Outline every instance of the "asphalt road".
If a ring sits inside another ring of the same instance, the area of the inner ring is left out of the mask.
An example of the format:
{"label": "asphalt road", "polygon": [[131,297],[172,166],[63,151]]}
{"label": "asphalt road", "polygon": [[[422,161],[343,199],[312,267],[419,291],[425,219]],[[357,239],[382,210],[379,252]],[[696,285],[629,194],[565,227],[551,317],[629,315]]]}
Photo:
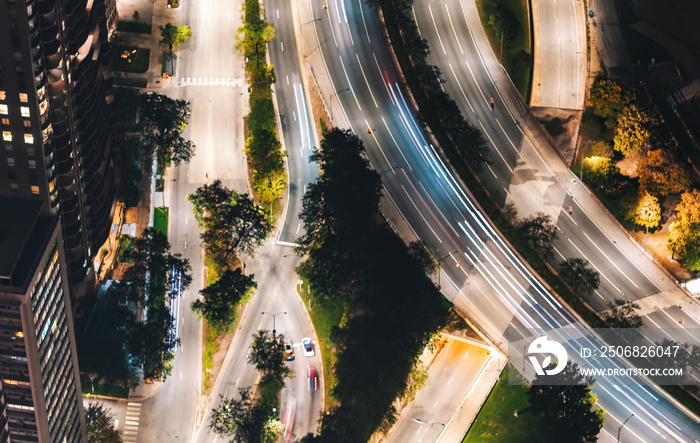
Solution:
{"label": "asphalt road", "polygon": [[[514,255],[474,204],[462,184],[455,181],[432,148],[415,121],[397,84],[398,77],[381,34],[376,13],[361,2],[328,1],[328,10],[321,3],[309,2],[315,17],[323,20],[313,23],[326,65],[315,69],[327,69],[335,91],[350,89],[347,93],[336,95],[349,125],[364,141],[372,164],[382,175],[387,193],[409,228],[396,227],[405,237],[418,236],[446,259],[442,281],[445,294],[484,329],[498,343],[504,346],[503,337],[507,328],[540,327],[547,331],[557,331],[561,325],[572,325],[581,330],[587,329],[563,307]],[[481,53],[476,53],[473,58],[465,54],[456,57],[469,62],[473,76],[475,92],[464,93],[464,100],[471,102],[494,146],[498,146],[501,153],[511,151],[502,163],[493,165],[505,170],[522,165],[522,176],[536,176],[540,171],[524,171],[533,168],[524,159],[536,159],[554,172],[532,184],[535,193],[529,197],[540,207],[543,196],[558,217],[567,205],[568,191],[576,200],[574,219],[580,228],[575,239],[583,245],[587,231],[580,226],[600,226],[604,232],[615,232],[614,224],[607,219],[562,165],[552,164],[519,129],[529,130],[526,122],[515,124],[519,114],[513,115],[501,102],[492,114],[487,103],[490,96],[502,98],[492,82],[482,82],[488,76]],[[637,418],[628,422],[625,429],[643,441],[670,440],[691,441],[700,438],[697,422],[684,414],[651,387],[641,385],[632,380],[620,379],[616,389],[596,389],[600,405],[608,411],[607,427],[602,435],[607,438],[632,411]],[[632,254],[643,256],[631,242],[621,245],[610,241],[610,245],[621,248],[631,267],[644,266],[644,271],[653,282],[661,272],[651,265],[640,265]],[[603,268],[619,280],[620,285],[635,285],[614,271],[610,264]],[[607,254],[605,238],[589,248],[599,254]],[[448,33],[453,26],[447,21],[436,27]],[[426,28],[419,19],[424,37],[429,39]],[[451,73],[448,65],[442,68],[448,78]],[[430,17],[430,13],[417,12],[418,17]],[[461,46],[466,53],[467,41],[461,41]],[[558,339],[575,340],[570,337],[557,335]],[[504,180],[505,188],[511,181],[510,177]],[[613,361],[605,364],[619,365],[623,363]],[[675,286],[667,279],[670,291]],[[433,43],[433,54],[439,52]],[[469,30],[465,21],[461,28]],[[595,222],[588,216],[594,212]],[[475,69],[483,70],[478,77]]]}

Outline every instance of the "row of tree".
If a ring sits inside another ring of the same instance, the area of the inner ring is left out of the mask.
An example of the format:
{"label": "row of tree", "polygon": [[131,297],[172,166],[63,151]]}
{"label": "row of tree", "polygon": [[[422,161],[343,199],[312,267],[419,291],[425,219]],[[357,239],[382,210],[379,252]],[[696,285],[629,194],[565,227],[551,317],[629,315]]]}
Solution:
{"label": "row of tree", "polygon": [[306,233],[299,241],[298,252],[307,257],[297,270],[301,277],[308,280],[319,310],[344,308],[345,314],[340,324],[334,327],[331,336],[338,357],[334,367],[325,369],[334,371],[337,382],[331,390],[336,403],[324,417],[319,436],[305,436],[304,441],[353,442],[368,441],[370,435],[378,429],[388,429],[395,419],[394,399],[412,389],[412,384],[407,382],[415,361],[433,335],[445,325],[450,305],[428,277],[426,270],[432,260],[418,259],[427,255],[416,243],[410,249],[389,227],[379,213],[381,182],[379,175],[369,165],[362,142],[349,131],[334,129],[325,134],[320,151],[312,157],[320,166],[320,178],[309,187],[303,201],[302,217]]}
{"label": "row of tree", "polygon": [[245,144],[245,151],[253,173],[252,187],[258,198],[266,205],[272,205],[282,194],[286,187],[286,174],[284,166],[284,155],[276,130],[276,116],[272,96],[272,85],[276,80],[273,66],[267,64],[266,55],[267,44],[274,36],[274,27],[265,21],[265,12],[258,0],[245,0],[243,7],[243,25],[238,31],[239,42],[237,47],[246,57],[246,70],[249,74],[249,98],[250,112],[248,116],[248,124],[249,134]]}
{"label": "row of tree", "polygon": [[[626,207],[625,219],[647,230],[659,228],[665,208],[670,211],[675,207],[677,221],[671,224],[668,239],[668,247],[690,271],[700,270],[700,238],[697,234],[697,221],[700,217],[700,207],[697,190],[692,189],[692,176],[689,168],[671,135],[663,125],[656,111],[642,107],[636,98],[635,93],[612,80],[600,77],[594,83],[591,90],[590,109],[593,114],[604,120],[605,127],[613,131],[612,144],[609,139],[598,140],[592,147],[592,156],[583,159],[582,166],[586,178],[594,188],[608,197],[623,202]],[[636,163],[637,180],[622,175],[617,164],[621,158]]]}

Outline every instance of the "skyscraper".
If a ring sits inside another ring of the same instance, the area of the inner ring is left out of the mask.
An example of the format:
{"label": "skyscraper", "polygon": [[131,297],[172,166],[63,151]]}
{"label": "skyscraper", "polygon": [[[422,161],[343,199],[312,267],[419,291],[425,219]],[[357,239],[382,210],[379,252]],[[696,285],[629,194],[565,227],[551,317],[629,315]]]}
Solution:
{"label": "skyscraper", "polygon": [[113,94],[109,62],[109,47],[105,0],[0,0],[0,166],[0,195],[30,198],[43,202],[42,212],[56,214],[61,218],[69,281],[74,286],[84,280],[91,262],[108,236],[114,209],[114,157],[110,137]]}
{"label": "skyscraper", "polygon": [[0,207],[4,209],[0,215],[0,257],[0,442],[85,442],[86,435],[74,332],[68,293],[67,275],[58,216],[41,213],[42,204],[41,200],[0,197]]}

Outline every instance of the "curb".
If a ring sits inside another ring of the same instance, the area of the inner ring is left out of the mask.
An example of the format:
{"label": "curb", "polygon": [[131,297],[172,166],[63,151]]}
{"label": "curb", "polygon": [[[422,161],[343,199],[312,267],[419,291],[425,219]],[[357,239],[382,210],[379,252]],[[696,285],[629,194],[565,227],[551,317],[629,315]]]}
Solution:
{"label": "curb", "polygon": [[[297,300],[302,304],[303,310],[308,322],[312,328],[313,334],[317,344],[319,343],[318,338],[315,327],[311,319],[306,306],[303,301],[302,295],[299,292],[299,284],[295,284],[295,291],[298,295]],[[325,375],[323,359],[321,355],[321,346],[319,345],[317,346],[319,355],[321,380],[325,382]],[[322,416],[325,410],[325,387],[321,392],[321,408]],[[319,427],[322,420],[322,417],[319,421]]]}

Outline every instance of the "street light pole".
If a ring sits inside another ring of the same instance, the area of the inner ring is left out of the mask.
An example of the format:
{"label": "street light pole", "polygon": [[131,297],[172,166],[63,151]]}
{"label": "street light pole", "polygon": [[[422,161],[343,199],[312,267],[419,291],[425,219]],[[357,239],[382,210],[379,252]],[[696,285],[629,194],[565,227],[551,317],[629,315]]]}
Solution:
{"label": "street light pole", "polygon": [[273,342],[276,338],[276,316],[279,315],[285,314],[286,316],[287,312],[286,311],[282,312],[279,312],[275,314],[263,311],[262,313],[261,311],[261,315],[266,315],[264,314],[271,315],[273,318],[273,331],[272,329],[273,337]]}
{"label": "street light pole", "polygon": [[422,421],[419,419],[413,419],[413,421],[422,425],[426,425],[430,426],[431,430],[431,441],[435,442],[435,440],[433,437],[433,426],[436,424],[438,424],[444,427],[445,425],[444,423],[440,423],[426,422]]}
{"label": "street light pole", "polygon": [[333,98],[335,95],[336,99],[340,93],[350,90],[350,88],[346,88],[331,94],[330,99],[330,105],[331,121],[333,121]]}
{"label": "street light pole", "polygon": [[620,436],[622,428],[624,427],[628,420],[629,421],[634,415],[635,414],[631,414],[622,424],[619,428],[618,431],[618,435],[617,442],[619,443],[620,441]]}

